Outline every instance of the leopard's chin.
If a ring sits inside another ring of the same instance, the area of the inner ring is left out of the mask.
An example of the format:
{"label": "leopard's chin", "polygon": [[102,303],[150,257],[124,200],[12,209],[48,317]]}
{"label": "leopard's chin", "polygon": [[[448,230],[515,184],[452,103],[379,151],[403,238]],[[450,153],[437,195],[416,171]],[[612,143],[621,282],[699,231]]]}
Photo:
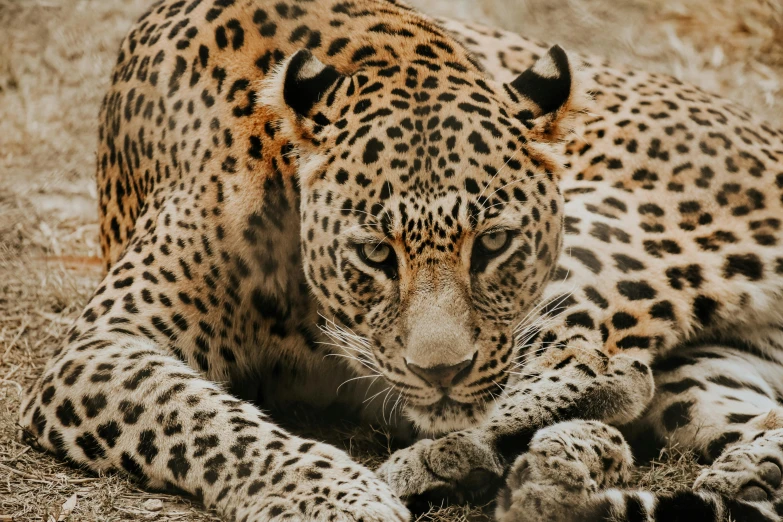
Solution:
{"label": "leopard's chin", "polygon": [[437,402],[427,406],[415,405],[409,405],[405,411],[406,415],[415,425],[421,434],[428,436],[440,436],[451,432],[473,427],[479,424],[487,417],[494,406],[494,402],[461,403],[445,397]]}

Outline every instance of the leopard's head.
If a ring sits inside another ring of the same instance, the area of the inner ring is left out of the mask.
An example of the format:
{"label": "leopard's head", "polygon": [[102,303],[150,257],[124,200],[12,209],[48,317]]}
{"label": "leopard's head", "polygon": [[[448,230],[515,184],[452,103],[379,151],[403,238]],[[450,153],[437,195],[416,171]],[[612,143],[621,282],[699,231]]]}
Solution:
{"label": "leopard's head", "polygon": [[304,271],[343,354],[360,372],[381,374],[399,395],[407,413],[424,432],[444,432],[472,425],[483,417],[506,381],[515,358],[515,327],[536,304],[555,267],[562,241],[563,200],[557,184],[561,167],[550,143],[560,137],[580,98],[566,52],[555,46],[512,83],[498,84],[475,68],[419,59],[383,67],[365,67],[347,76],[324,64],[308,51],[299,51],[285,61],[264,87],[262,102],[271,107],[297,152],[301,198],[301,234]]}

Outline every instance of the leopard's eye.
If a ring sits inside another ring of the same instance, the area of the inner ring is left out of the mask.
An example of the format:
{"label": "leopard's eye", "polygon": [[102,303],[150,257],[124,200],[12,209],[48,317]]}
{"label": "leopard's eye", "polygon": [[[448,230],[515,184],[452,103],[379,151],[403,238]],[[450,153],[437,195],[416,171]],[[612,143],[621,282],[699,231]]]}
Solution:
{"label": "leopard's eye", "polygon": [[357,253],[360,259],[366,264],[374,269],[382,271],[389,279],[396,280],[398,273],[398,262],[394,250],[389,244],[383,243],[361,243],[356,246]]}
{"label": "leopard's eye", "polygon": [[386,263],[393,254],[392,248],[388,244],[382,243],[365,243],[360,246],[360,256],[366,261],[368,261],[372,264],[381,264]]}
{"label": "leopard's eye", "polygon": [[479,237],[479,243],[486,253],[496,253],[503,249],[506,245],[510,236],[509,232],[502,230],[486,233]]}
{"label": "leopard's eye", "polygon": [[475,273],[483,272],[487,267],[490,261],[497,257],[508,249],[515,234],[510,231],[504,230],[496,230],[482,235],[477,238],[474,244],[471,259],[470,270]]}

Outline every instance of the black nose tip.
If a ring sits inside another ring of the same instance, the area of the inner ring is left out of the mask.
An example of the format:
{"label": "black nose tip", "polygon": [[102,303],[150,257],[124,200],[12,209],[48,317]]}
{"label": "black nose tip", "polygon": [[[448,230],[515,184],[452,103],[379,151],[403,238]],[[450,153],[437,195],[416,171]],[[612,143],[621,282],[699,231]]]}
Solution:
{"label": "black nose tip", "polygon": [[406,360],[406,364],[410,371],[434,387],[441,389],[447,389],[454,386],[466,378],[475,364],[477,353],[474,353],[473,358],[451,365],[446,364],[427,367],[422,367]]}

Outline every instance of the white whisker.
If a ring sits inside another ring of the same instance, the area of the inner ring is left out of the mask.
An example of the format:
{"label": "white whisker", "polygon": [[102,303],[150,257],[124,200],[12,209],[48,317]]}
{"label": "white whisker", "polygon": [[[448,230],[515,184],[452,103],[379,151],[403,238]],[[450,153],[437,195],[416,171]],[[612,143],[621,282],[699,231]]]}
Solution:
{"label": "white whisker", "polygon": [[[520,151],[517,148],[514,152],[498,171],[493,175],[482,190],[476,200],[480,200],[487,189],[497,177],[516,155]],[[490,201],[488,197],[486,201]],[[484,208],[483,204],[481,210]]]}
{"label": "white whisker", "polygon": [[340,384],[336,390],[338,394],[343,385],[357,380],[370,378],[374,379],[370,386],[371,386],[377,378],[381,376],[380,374],[373,374],[369,375],[363,375],[354,377],[347,379]]}
{"label": "white whisker", "polygon": [[387,422],[386,422],[385,411],[386,404],[388,400],[389,396],[392,391],[392,387],[390,386],[384,398],[382,405],[382,417],[387,424],[391,421]]}
{"label": "white whisker", "polygon": [[371,403],[373,399],[374,399],[381,394],[385,392],[391,388],[391,386],[390,386],[378,392],[369,398],[364,400],[363,403],[366,403],[365,408]]}
{"label": "white whisker", "polygon": [[[498,192],[503,189],[514,184],[519,183],[525,181],[532,181],[544,177],[548,177],[550,174],[538,174],[533,176],[525,176],[517,178],[510,182],[503,185],[490,194],[486,199],[488,201]],[[505,202],[487,207],[482,207],[483,210],[488,210],[497,206],[506,204]]]}

